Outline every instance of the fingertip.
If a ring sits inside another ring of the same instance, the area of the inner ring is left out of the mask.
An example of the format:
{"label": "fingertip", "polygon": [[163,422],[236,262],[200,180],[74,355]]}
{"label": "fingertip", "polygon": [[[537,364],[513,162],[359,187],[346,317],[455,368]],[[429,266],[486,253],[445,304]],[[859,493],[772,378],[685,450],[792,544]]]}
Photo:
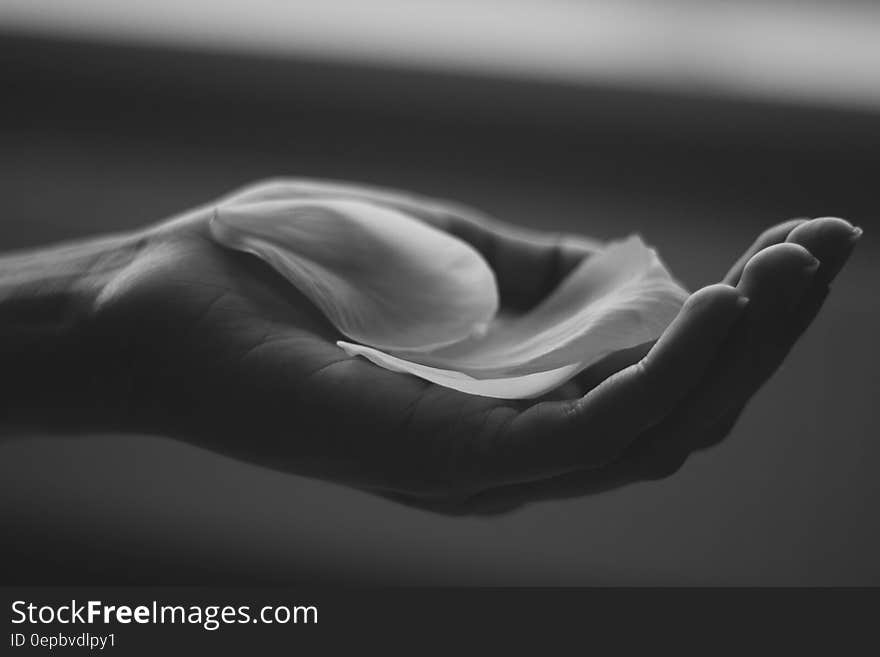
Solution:
{"label": "fingertip", "polygon": [[797,217],[773,225],[764,230],[755,241],[752,248],[752,255],[769,246],[785,241],[788,235],[794,230],[800,226],[810,221],[808,217]]}
{"label": "fingertip", "polygon": [[791,242],[785,242],[767,247],[752,257],[747,263],[743,272],[743,282],[753,279],[764,279],[773,280],[785,276],[808,277],[814,273],[820,264],[819,260],[812,255],[810,251],[799,243]]}
{"label": "fingertip", "polygon": [[715,283],[699,289],[690,296],[695,297],[701,296],[706,297],[710,297],[720,303],[736,303],[742,296],[739,290],[734,286],[724,283]]}
{"label": "fingertip", "polygon": [[748,304],[748,298],[737,288],[724,283],[716,283],[702,288],[691,294],[686,300],[682,308],[682,314],[704,314],[715,317],[734,316]]}
{"label": "fingertip", "polygon": [[724,281],[734,286],[738,283],[742,275],[743,269],[748,260],[763,249],[774,244],[784,242],[791,232],[809,219],[802,217],[788,220],[774,225],[764,230],[747,250],[737,260],[725,277]]}
{"label": "fingertip", "polygon": [[[764,231],[759,239],[763,239],[767,244],[767,246],[781,241],[794,230],[800,226],[810,221],[809,217],[796,217],[775,225]],[[782,240],[778,239],[779,236],[783,236]],[[772,237],[773,241],[769,241]]]}
{"label": "fingertip", "polygon": [[819,278],[823,283],[828,284],[834,279],[848,259],[856,243],[862,234],[862,230],[854,226],[849,222],[839,217],[822,217],[810,221],[793,230],[788,238],[789,242],[798,244],[804,247],[822,263]]}
{"label": "fingertip", "polygon": [[847,220],[841,217],[829,215],[813,218],[804,223],[824,223],[830,225],[836,225],[851,231],[853,229],[853,225]]}
{"label": "fingertip", "polygon": [[718,283],[701,288],[691,294],[685,302],[680,313],[659,339],[643,361],[652,370],[658,367],[669,367],[673,368],[685,358],[690,358],[702,353],[707,355],[713,353],[729,332],[731,327],[740,315],[748,302],[747,298],[736,288],[723,283]]}
{"label": "fingertip", "polygon": [[821,259],[821,254],[815,250],[823,251],[835,246],[839,246],[851,241],[855,236],[861,234],[861,230],[853,226],[850,222],[838,217],[820,217],[801,224],[791,231],[786,241],[799,244]]}

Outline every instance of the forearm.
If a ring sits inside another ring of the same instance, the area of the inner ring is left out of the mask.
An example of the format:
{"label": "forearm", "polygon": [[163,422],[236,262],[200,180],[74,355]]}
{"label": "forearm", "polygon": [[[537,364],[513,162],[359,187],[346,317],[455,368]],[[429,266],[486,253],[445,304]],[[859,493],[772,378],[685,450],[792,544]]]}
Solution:
{"label": "forearm", "polygon": [[137,249],[136,238],[124,236],[98,239],[39,250],[0,256],[0,414],[0,432],[7,433],[24,430],[46,430],[83,431],[115,428],[123,423],[126,412],[126,373],[120,350],[114,345],[119,336],[101,336],[93,317],[97,299],[109,281],[128,265]]}

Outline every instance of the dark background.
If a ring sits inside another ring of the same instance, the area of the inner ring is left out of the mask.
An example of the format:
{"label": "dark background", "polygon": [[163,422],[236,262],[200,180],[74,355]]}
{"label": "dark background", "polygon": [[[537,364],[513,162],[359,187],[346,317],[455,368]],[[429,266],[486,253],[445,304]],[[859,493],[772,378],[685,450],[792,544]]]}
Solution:
{"label": "dark background", "polygon": [[539,503],[496,517],[448,517],[399,505],[358,491],[260,469],[161,438],[130,436],[21,438],[0,443],[0,516],[5,584],[219,583],[738,584],[880,584],[878,397],[880,389],[875,338],[880,330],[878,211],[880,114],[683,92],[651,92],[607,84],[578,86],[311,61],[81,42],[10,35],[0,37],[0,248],[4,251],[151,223],[261,177],[281,175],[352,179],[459,199],[518,224],[612,239],[637,230],[662,253],[673,272],[692,288],[717,280],[763,227],[793,216],[843,215],[866,232],[821,315],[724,444],[691,459],[675,477],[593,497]]}

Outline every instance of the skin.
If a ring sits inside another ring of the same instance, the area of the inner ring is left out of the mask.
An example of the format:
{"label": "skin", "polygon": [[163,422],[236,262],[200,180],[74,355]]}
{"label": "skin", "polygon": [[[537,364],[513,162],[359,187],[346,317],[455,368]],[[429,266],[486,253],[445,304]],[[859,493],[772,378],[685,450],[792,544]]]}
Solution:
{"label": "skin", "polygon": [[696,291],[657,343],[617,354],[545,399],[508,401],[471,396],[351,358],[334,345],[339,335],[307,300],[257,258],[220,248],[207,230],[216,204],[224,201],[327,196],[366,199],[400,209],[465,240],[482,252],[497,273],[503,306],[520,312],[534,305],[598,245],[585,239],[515,230],[466,207],[389,190],[308,180],[278,180],[257,184],[142,231],[0,258],[0,360],[6,373],[1,428],[9,435],[35,430],[71,433],[121,431],[170,436],[264,466],[345,483],[446,512],[498,512],[534,499],[587,494],[674,473],[692,453],[726,437],[747,402],[769,378],[820,309],[832,281],[849,256],[861,232],[839,218],[793,220],[766,230],[719,282]]}

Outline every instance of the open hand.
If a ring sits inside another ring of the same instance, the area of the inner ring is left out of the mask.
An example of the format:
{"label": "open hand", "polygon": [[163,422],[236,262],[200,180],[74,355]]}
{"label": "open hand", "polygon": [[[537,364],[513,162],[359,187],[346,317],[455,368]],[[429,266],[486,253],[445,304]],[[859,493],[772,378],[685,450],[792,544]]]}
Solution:
{"label": "open hand", "polygon": [[[859,233],[844,221],[832,218],[790,221],[766,230],[720,282],[696,291],[657,343],[607,358],[552,395],[540,400],[500,400],[468,395],[349,357],[334,344],[340,336],[308,300],[256,257],[223,249],[210,238],[207,225],[219,200],[125,239],[127,255],[116,266],[111,256],[100,256],[100,275],[89,276],[94,294],[83,333],[99,359],[113,364],[123,406],[122,429],[168,435],[267,466],[336,481],[418,501],[484,498],[493,491],[517,491],[516,501],[549,494],[547,484],[587,492],[674,472],[692,452],[726,436],[745,404],[773,372],[820,308],[830,283],[848,257]],[[286,196],[359,198],[395,207],[468,241],[484,255],[497,274],[503,306],[521,311],[534,305],[598,245],[583,239],[514,230],[462,206],[386,190],[319,181],[276,180],[246,188],[231,197],[259,199]]]}

